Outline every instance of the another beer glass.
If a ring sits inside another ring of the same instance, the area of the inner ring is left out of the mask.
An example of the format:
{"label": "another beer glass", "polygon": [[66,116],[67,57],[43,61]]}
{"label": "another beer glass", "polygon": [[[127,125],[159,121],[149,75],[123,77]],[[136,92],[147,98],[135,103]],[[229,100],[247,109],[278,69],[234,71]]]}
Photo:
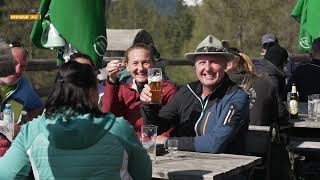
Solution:
{"label": "another beer glass", "polygon": [[148,70],[148,83],[150,87],[151,90],[150,90],[152,94],[151,99],[151,104],[160,104],[161,102],[161,89],[162,73],[162,69],[160,68],[151,68],[149,69]]}
{"label": "another beer glass", "polygon": [[151,160],[154,162],[156,161],[156,144],[157,130],[157,126],[153,125],[143,125],[141,129],[141,141],[144,148],[147,152],[149,155]]}

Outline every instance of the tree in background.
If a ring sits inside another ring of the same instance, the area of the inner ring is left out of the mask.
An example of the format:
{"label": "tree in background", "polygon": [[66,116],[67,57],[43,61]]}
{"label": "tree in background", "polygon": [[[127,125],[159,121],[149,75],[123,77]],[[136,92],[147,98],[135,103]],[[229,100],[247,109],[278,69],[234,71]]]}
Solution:
{"label": "tree in background", "polygon": [[[117,29],[144,29],[151,34],[162,57],[183,57],[183,54],[194,50],[197,45],[206,35],[211,34],[221,39],[225,39],[230,41],[232,46],[238,47],[253,57],[258,57],[261,47],[260,37],[266,33],[274,33],[278,38],[282,46],[288,49],[291,54],[297,52],[298,24],[290,17],[290,13],[296,1],[296,0],[231,0],[205,0],[197,6],[193,7],[187,6],[180,0],[176,0],[175,9],[175,13],[168,13],[168,5],[172,6],[173,0],[157,0],[119,0],[112,1],[107,12],[107,27]],[[40,0],[0,0],[0,38],[7,40],[20,39],[28,48],[30,44],[29,36],[34,21],[13,21],[9,20],[9,13],[30,13],[39,7]],[[174,80],[180,82],[185,82],[195,78],[190,67],[168,67],[168,74]],[[54,58],[56,54],[51,51],[39,50],[38,48],[32,47],[32,56],[35,58]]]}
{"label": "tree in background", "polygon": [[19,1],[11,0],[2,0],[0,3],[1,4],[0,9],[0,38],[7,42],[17,40],[23,43],[28,49],[30,54],[32,58],[54,58],[55,53],[49,50],[41,50],[33,46],[29,38],[33,25],[33,20],[10,20],[10,14],[33,14],[37,13],[37,10],[41,0],[17,0]]}
{"label": "tree in background", "polygon": [[295,52],[297,48],[296,46],[298,28],[297,25],[290,16],[290,12],[296,0],[279,1],[273,0],[268,1],[262,0],[227,0],[223,1],[217,0],[204,0],[195,14],[195,23],[191,40],[187,47],[186,51],[193,49],[201,39],[203,39],[206,35],[211,34],[221,39],[225,39],[230,41],[232,45],[241,49],[252,56],[257,56],[259,53],[261,48],[261,44],[260,40],[262,35],[266,33],[274,33],[278,38],[280,42],[284,47],[288,48],[289,52]]}
{"label": "tree in background", "polygon": [[[174,14],[164,13],[166,15],[162,15],[161,10],[155,8],[158,8],[149,2],[147,7],[144,0],[119,0],[112,2],[108,10],[107,27],[113,29],[144,29],[149,32],[152,36],[155,42],[156,47],[160,52],[162,56],[171,57],[178,57],[182,55],[181,50],[185,42],[191,38],[191,34],[193,26],[193,18],[187,6],[184,5],[181,0],[176,0],[176,8]],[[167,3],[163,0],[163,4]]]}

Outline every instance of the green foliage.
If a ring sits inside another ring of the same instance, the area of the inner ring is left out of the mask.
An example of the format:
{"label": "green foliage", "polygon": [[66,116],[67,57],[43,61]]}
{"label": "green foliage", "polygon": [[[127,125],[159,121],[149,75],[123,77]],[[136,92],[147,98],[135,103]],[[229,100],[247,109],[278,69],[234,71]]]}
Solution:
{"label": "green foliage", "polygon": [[280,44],[289,49],[289,52],[296,51],[297,47],[296,46],[298,30],[298,23],[294,22],[293,18],[290,17],[290,13],[295,1],[280,1],[272,0],[268,1],[262,0],[227,0],[223,1],[217,0],[204,0],[202,5],[198,9],[195,19],[195,23],[191,40],[187,46],[186,51],[193,49],[203,38],[209,34],[211,34],[221,39],[225,39],[230,41],[232,46],[235,46],[239,48],[244,52],[252,56],[258,56],[261,48],[260,40],[262,35],[266,33],[273,33],[278,37]]}
{"label": "green foliage", "polygon": [[31,58],[45,59],[46,58],[54,58],[55,54],[53,51],[45,49],[39,49],[34,46],[31,42],[29,38],[33,25],[33,20],[11,20],[10,17],[11,14],[36,14],[37,10],[41,0],[20,0],[16,1],[12,0],[3,0],[4,5],[0,7],[0,39],[2,38],[4,41],[9,42],[16,40],[20,41],[29,51]]}
{"label": "green foliage", "polygon": [[[119,0],[110,2],[110,6],[107,12],[107,27],[117,29],[144,29],[151,34],[160,53],[162,58],[169,57],[167,58],[183,57],[184,53],[193,51],[199,42],[210,33],[220,39],[225,39],[230,41],[231,45],[239,48],[245,53],[253,57],[257,57],[261,49],[260,39],[263,34],[268,33],[274,33],[278,38],[281,45],[288,49],[290,53],[297,52],[298,24],[290,15],[292,8],[296,2],[296,0],[220,0],[204,0],[201,5],[194,7],[185,6],[181,0],[177,0],[175,13],[161,14],[157,6],[151,5],[153,0]],[[30,33],[33,25],[33,21],[13,21],[9,19],[9,15],[13,13],[34,13],[34,10],[38,8],[40,0],[0,0],[0,33],[0,38],[7,40],[20,39],[31,51],[32,58],[55,58],[55,53],[49,50],[38,49],[31,45],[29,38]],[[167,73],[171,79],[180,83],[186,82],[196,79],[194,72],[193,67],[167,67]],[[47,83],[47,74],[42,76],[36,73],[31,75],[36,87],[41,87],[37,84]],[[167,12],[169,8],[165,8],[166,2],[158,1]]]}
{"label": "green foliage", "polygon": [[162,15],[152,6],[145,6],[141,0],[120,0],[112,3],[108,10],[107,27],[117,29],[137,29],[139,28],[147,30],[152,36],[155,42],[157,48],[161,53],[162,56],[173,57],[178,57],[182,55],[181,49],[186,41],[190,40],[193,24],[193,17],[188,10],[188,7],[184,6],[181,1],[177,1],[176,12],[174,15],[167,15],[169,16]]}
{"label": "green foliage", "polygon": [[166,68],[166,72],[168,76],[169,78],[170,76],[170,80],[179,84],[184,84],[184,83],[193,81],[197,80],[196,74],[195,73],[194,66],[167,66]]}

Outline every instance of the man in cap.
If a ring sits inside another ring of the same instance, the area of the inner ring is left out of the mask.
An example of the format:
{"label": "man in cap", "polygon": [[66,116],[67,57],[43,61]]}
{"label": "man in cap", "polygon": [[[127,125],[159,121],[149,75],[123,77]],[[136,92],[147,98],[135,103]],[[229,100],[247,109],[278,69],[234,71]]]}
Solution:
{"label": "man in cap", "polygon": [[267,59],[269,61],[280,70],[283,71],[283,66],[287,63],[288,55],[287,50],[279,45],[278,39],[276,38],[274,34],[266,34],[262,36],[261,42],[264,54],[263,52],[262,54],[266,60]]}
{"label": "man in cap", "polygon": [[[244,140],[249,121],[248,116],[248,95],[233,82],[228,77],[224,71],[228,60],[234,56],[226,50],[218,39],[209,34],[198,46],[194,53],[188,53],[184,56],[195,64],[195,69],[198,81],[189,83],[182,87],[166,105],[160,109],[158,105],[150,104],[151,98],[150,87],[146,84],[140,96],[140,100],[143,101],[141,111],[145,120],[145,124],[153,124],[158,126],[158,132],[159,134],[171,128],[170,137],[178,137],[178,149],[192,151],[216,153],[234,153],[239,154],[244,152]],[[166,138],[158,136],[157,140],[165,144]]]}

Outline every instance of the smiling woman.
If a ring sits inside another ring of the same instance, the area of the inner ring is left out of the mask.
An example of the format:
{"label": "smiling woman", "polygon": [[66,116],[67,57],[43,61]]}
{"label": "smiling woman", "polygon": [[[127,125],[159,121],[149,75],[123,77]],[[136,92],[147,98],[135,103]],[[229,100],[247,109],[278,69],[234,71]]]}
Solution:
{"label": "smiling woman", "polygon": [[147,71],[148,69],[153,67],[154,61],[153,57],[151,55],[150,51],[146,46],[141,44],[138,44],[130,48],[126,51],[125,58],[125,60],[126,66],[130,74],[137,84],[139,86],[146,84],[147,80]]}
{"label": "smiling woman", "polygon": [[[126,83],[119,83],[117,75],[119,71],[119,63],[114,61],[109,62],[106,68],[107,73],[109,78],[106,84],[103,99],[103,112],[111,112],[118,116],[122,116],[130,122],[134,127],[139,137],[140,137],[141,133],[141,127],[144,121],[140,113],[140,94],[143,88],[148,82],[148,69],[153,67],[154,62],[152,54],[152,49],[148,46],[141,43],[137,43],[132,46],[126,50],[125,57],[125,65],[131,76],[132,80]],[[161,85],[162,89],[160,95],[162,98],[161,106],[165,105],[171,98],[175,94],[176,90],[174,85],[166,81],[161,81]]]}

